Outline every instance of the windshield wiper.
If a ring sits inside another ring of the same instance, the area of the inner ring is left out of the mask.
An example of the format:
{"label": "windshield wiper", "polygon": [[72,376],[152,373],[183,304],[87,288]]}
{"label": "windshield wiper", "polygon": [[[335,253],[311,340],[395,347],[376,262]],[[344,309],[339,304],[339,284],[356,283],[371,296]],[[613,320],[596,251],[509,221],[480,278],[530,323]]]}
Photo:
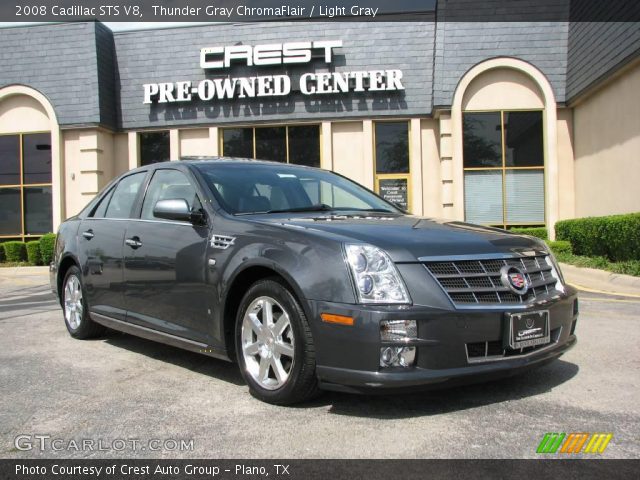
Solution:
{"label": "windshield wiper", "polygon": [[326,204],[316,204],[307,206],[286,208],[287,209],[275,209],[264,212],[269,214],[274,213],[281,213],[304,212],[329,211],[335,210],[334,208]]}

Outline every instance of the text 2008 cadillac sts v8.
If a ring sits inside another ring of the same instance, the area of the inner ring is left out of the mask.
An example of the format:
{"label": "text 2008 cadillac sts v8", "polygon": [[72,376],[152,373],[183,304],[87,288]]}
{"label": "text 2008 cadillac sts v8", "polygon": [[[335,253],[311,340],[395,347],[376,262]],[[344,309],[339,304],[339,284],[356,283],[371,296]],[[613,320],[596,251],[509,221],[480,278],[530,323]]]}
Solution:
{"label": "text 2008 cadillac sts v8", "polygon": [[287,404],[306,400],[322,388],[349,391],[389,391],[457,381],[471,381],[505,375],[557,358],[576,343],[577,300],[575,290],[565,284],[557,264],[543,241],[498,230],[456,222],[439,221],[409,215],[357,184],[329,171],[277,163],[220,158],[160,163],[132,170],[115,180],[79,214],[61,224],[51,271],[52,288],[59,294],[67,329],[74,338],[86,338],[99,334],[104,326],[228,360],[237,360],[253,395],[270,403]]}

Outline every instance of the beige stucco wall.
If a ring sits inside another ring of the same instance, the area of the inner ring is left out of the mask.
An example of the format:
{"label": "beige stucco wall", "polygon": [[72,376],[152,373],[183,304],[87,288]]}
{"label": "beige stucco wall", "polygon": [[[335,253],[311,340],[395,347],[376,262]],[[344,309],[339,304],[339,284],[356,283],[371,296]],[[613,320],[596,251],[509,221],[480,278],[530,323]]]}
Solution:
{"label": "beige stucco wall", "polygon": [[66,216],[76,215],[124,166],[124,162],[115,160],[116,152],[121,156],[123,149],[123,140],[110,132],[99,129],[83,129],[63,131],[64,171],[66,187],[65,192],[65,198]]}
{"label": "beige stucco wall", "polygon": [[577,217],[605,215],[640,211],[640,194],[638,194],[640,182],[640,63],[592,94],[574,107],[575,190],[575,213]]}
{"label": "beige stucco wall", "polygon": [[566,108],[562,108],[557,110],[557,140],[558,162],[558,183],[559,187],[558,198],[558,220],[567,219],[575,217],[575,189],[574,166],[573,135],[573,110]]}
{"label": "beige stucco wall", "polygon": [[51,127],[49,118],[43,106],[35,99],[25,95],[14,95],[0,102],[0,134],[37,132],[50,131]]}
{"label": "beige stucco wall", "polygon": [[421,144],[420,159],[422,166],[421,174],[422,190],[422,214],[426,216],[439,218],[443,216],[442,201],[441,164],[439,149],[439,136],[438,121],[433,119],[422,119],[420,123]]}
{"label": "beige stucco wall", "polygon": [[180,156],[201,156],[214,155],[218,152],[211,152],[210,147],[209,130],[205,128],[206,129],[191,129],[181,130],[179,135],[180,141]]}
{"label": "beige stucco wall", "polygon": [[369,188],[373,188],[373,182],[372,165],[367,165],[367,163],[372,164],[372,157],[365,157],[365,138],[363,122],[336,122],[331,125],[332,135],[332,150],[333,170]]}

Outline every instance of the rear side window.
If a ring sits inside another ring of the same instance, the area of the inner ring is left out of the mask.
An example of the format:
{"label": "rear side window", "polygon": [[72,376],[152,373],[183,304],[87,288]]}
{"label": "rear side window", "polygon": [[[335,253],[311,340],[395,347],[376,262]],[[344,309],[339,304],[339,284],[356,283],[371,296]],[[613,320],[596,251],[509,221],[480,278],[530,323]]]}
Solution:
{"label": "rear side window", "polygon": [[113,187],[107,194],[103,196],[99,203],[90,216],[90,217],[95,218],[104,218],[107,208],[109,204],[109,201],[115,189]]}
{"label": "rear side window", "polygon": [[154,220],[153,210],[156,203],[161,200],[178,199],[185,199],[192,210],[200,208],[200,204],[197,200],[195,189],[188,179],[185,174],[177,170],[167,169],[158,169],[155,173],[148,187],[143,204],[141,218],[149,220]]}
{"label": "rear side window", "polygon": [[135,201],[141,186],[146,176],[146,172],[140,172],[122,178],[116,187],[106,210],[105,218],[130,218]]}

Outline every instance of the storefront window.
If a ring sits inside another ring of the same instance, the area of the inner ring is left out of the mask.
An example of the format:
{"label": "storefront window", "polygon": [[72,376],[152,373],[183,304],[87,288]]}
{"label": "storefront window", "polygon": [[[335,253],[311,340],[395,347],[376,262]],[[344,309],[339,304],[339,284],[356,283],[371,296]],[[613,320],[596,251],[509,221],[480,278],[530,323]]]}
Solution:
{"label": "storefront window", "polygon": [[25,239],[39,236],[52,230],[52,199],[51,138],[50,133],[0,135],[0,238],[9,239]]}
{"label": "storefront window", "polygon": [[375,147],[376,191],[384,198],[405,210],[410,210],[410,193],[409,130],[409,122],[375,122]]}
{"label": "storefront window", "polygon": [[521,225],[540,225],[545,223],[544,200],[544,153],[542,111],[501,111],[465,113],[463,119],[463,139],[465,202],[465,217],[468,222],[505,227]]}
{"label": "storefront window", "polygon": [[302,125],[298,126],[256,127],[232,128],[225,128],[221,130],[222,152],[223,156],[268,160],[316,167],[320,167],[320,127],[316,125]]}
{"label": "storefront window", "polygon": [[140,156],[140,162],[141,166],[170,160],[170,139],[168,131],[159,131],[157,132],[143,132],[139,134]]}

